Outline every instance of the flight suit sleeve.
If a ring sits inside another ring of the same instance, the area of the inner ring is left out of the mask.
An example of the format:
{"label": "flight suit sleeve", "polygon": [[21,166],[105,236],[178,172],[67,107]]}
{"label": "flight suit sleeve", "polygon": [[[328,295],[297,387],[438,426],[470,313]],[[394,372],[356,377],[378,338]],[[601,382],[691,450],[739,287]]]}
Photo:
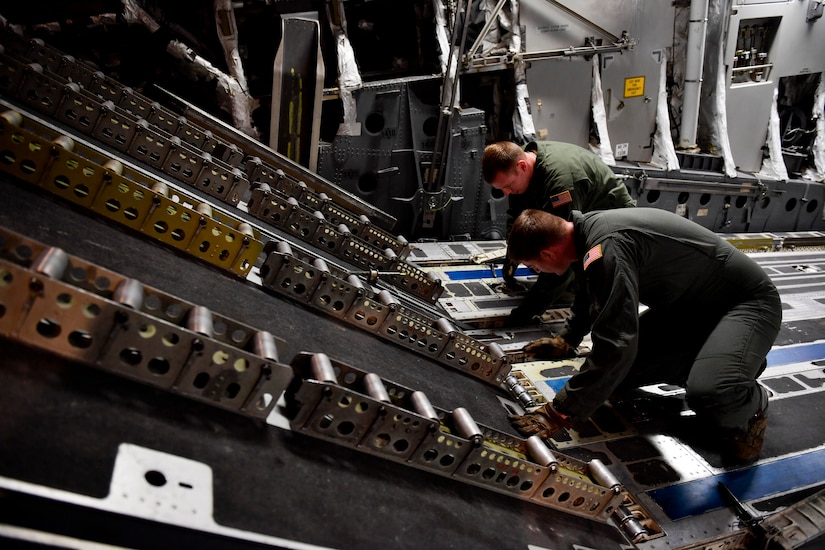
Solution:
{"label": "flight suit sleeve", "polygon": [[583,281],[585,281],[585,277],[580,266],[574,266],[572,270],[574,274],[576,291],[573,303],[571,307],[571,315],[566,319],[565,324],[560,334],[568,344],[575,348],[580,344],[586,334],[591,331],[590,302],[591,302],[587,286]]}
{"label": "flight suit sleeve", "polygon": [[579,420],[584,420],[605,402],[630,371],[636,356],[638,341],[638,310],[639,302],[637,273],[628,263],[628,259],[618,250],[615,242],[609,239],[601,245],[604,249],[602,257],[590,264],[584,272],[586,277],[585,285],[590,299],[590,316],[593,320],[591,333],[592,349],[579,372],[572,376],[555,397],[553,404],[561,412]]}

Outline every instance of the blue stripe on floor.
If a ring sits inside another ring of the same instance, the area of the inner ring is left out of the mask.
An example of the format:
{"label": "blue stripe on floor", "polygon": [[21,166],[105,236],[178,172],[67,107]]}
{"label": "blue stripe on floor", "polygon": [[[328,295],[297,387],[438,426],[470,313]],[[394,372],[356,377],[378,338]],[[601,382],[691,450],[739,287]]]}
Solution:
{"label": "blue stripe on floor", "polygon": [[674,521],[691,516],[698,516],[715,509],[726,507],[717,486],[719,482],[723,482],[739,500],[745,502],[796,489],[811,486],[824,481],[825,463],[825,450],[818,450],[772,462],[685,483],[648,491],[651,498],[659,504],[668,516]]}
{"label": "blue stripe on floor", "polygon": [[[488,279],[493,277],[491,269],[475,269],[463,271],[462,270],[450,271],[444,271],[444,273],[450,280],[457,281],[475,279]],[[525,267],[518,267],[515,272],[515,277],[526,277],[535,275],[537,274],[530,269]],[[503,277],[501,269],[495,269],[495,278],[501,278]]]}
{"label": "blue stripe on floor", "polygon": [[549,379],[544,380],[545,384],[549,387],[556,393],[562,388],[570,377],[561,378]]}
{"label": "blue stripe on floor", "polygon": [[768,367],[819,360],[825,359],[825,342],[816,342],[813,343],[795,346],[791,346],[774,349],[769,352],[767,357],[768,363]]}
{"label": "blue stripe on floor", "polygon": [[[825,360],[825,342],[817,342],[815,343],[778,348],[771,350],[767,357],[767,361],[768,367],[776,367],[784,365],[821,360]],[[543,380],[543,382],[555,392],[558,392],[564,385],[570,377],[563,377]]]}

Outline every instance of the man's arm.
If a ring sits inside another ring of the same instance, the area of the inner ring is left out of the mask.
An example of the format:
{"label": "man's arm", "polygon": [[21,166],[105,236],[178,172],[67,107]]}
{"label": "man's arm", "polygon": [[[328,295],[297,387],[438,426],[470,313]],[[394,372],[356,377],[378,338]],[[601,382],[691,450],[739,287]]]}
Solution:
{"label": "man's arm", "polygon": [[579,372],[570,378],[554,399],[554,407],[575,419],[586,419],[604,402],[627,375],[636,357],[638,337],[638,307],[639,303],[637,274],[615,240],[609,239],[603,245],[603,257],[595,262],[586,270],[590,299],[590,315],[594,321],[591,333],[592,349]]}

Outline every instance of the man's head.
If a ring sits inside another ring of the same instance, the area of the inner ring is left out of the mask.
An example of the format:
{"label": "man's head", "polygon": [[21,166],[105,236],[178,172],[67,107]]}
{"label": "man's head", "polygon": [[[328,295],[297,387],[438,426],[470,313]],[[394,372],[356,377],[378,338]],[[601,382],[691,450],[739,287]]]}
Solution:
{"label": "man's head", "polygon": [[510,142],[497,142],[487,146],[483,154],[482,163],[482,176],[492,187],[501,191],[506,195],[515,194],[521,194],[526,191],[533,174],[533,170],[535,162],[535,156],[531,153],[527,153],[517,144]]}
{"label": "man's head", "polygon": [[540,210],[529,209],[522,212],[515,221],[508,237],[508,257],[510,261],[516,264],[520,263],[537,271],[559,274],[566,272],[570,265],[578,259],[573,238],[573,224],[565,219]]}

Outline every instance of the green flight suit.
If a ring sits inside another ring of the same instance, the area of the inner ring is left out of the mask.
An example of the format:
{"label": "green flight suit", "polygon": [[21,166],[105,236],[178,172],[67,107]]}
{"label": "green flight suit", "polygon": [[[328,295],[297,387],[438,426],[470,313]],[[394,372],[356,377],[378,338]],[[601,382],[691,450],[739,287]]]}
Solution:
{"label": "green flight suit", "polygon": [[[536,162],[531,180],[526,193],[509,195],[507,230],[508,234],[514,220],[524,209],[538,209],[566,218],[574,210],[585,212],[636,206],[624,184],[598,156],[579,146],[563,142],[541,141],[527,143],[523,150],[536,153]],[[562,276],[551,274],[541,274],[512,316],[525,322],[534,315],[540,315],[568,288],[573,279],[573,274],[569,272]]]}
{"label": "green flight suit", "polygon": [[[574,264],[581,287],[562,336],[572,345],[577,345],[589,330],[594,345],[581,370],[570,378],[554,399],[556,409],[575,418],[587,418],[614,393],[656,383],[669,383],[685,387],[687,404],[697,413],[721,428],[742,428],[762,405],[763,394],[756,381],[766,366],[766,357],[780,329],[782,310],[779,294],[767,274],[756,262],[711,231],[673,213],[653,208],[632,208],[589,213],[572,212],[576,251],[582,260]],[[639,316],[640,303],[650,308]]]}

